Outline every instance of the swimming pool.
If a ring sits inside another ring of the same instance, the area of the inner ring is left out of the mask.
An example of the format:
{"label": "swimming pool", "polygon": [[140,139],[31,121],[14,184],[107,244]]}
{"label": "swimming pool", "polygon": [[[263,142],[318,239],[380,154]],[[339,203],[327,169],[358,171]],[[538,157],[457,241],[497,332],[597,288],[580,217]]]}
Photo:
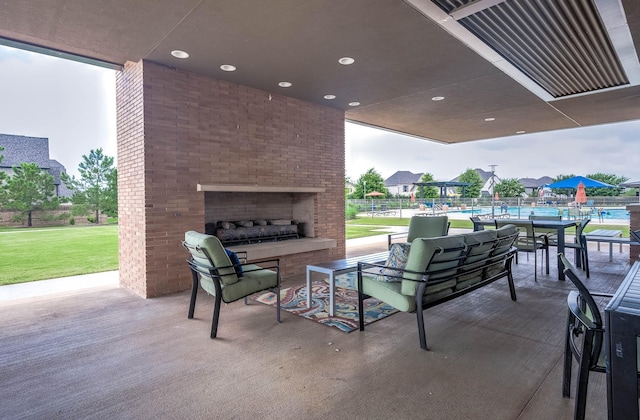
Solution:
{"label": "swimming pool", "polygon": [[[527,218],[530,214],[548,216],[560,215],[562,210],[563,219],[568,217],[568,209],[560,209],[553,207],[515,207],[508,207],[507,212],[511,217],[518,218]],[[604,208],[603,217],[606,220],[629,220],[630,216],[629,212],[623,208]],[[469,217],[478,215],[491,214],[491,208],[486,208],[481,208],[471,209],[451,211],[448,213],[455,214],[464,214],[469,216]],[[596,210],[592,210],[589,217],[597,219],[598,215]],[[500,206],[496,206],[494,210],[494,214],[501,214]],[[583,209],[583,211],[587,211],[590,209]],[[505,214],[503,209],[502,214]]]}

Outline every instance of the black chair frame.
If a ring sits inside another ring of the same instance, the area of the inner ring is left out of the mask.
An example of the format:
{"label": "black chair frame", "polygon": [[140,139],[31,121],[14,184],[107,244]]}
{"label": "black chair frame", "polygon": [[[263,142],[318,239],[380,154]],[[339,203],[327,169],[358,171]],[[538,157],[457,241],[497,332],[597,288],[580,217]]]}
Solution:
{"label": "black chair frame", "polygon": [[[224,276],[219,273],[219,269],[243,267],[243,274],[253,271],[272,270],[276,271],[277,281],[277,285],[274,287],[263,289],[271,291],[276,294],[276,320],[280,324],[280,283],[281,279],[280,274],[279,260],[277,259],[260,261],[261,265],[267,262],[268,266],[261,266],[257,268],[248,269],[244,268],[247,264],[236,264],[226,267],[215,267],[212,259],[207,250],[200,247],[194,247],[200,252],[205,255],[209,262],[210,267],[206,267],[191,258],[187,261],[192,274],[192,288],[188,313],[188,319],[193,319],[198,290],[200,285],[200,273],[207,270],[212,279],[215,290],[215,300],[210,339],[216,339],[219,320],[220,310],[222,302],[227,303],[233,302],[240,299],[227,301],[222,298],[222,287],[220,279]],[[183,242],[183,246],[188,249],[190,245]],[[244,296],[245,304],[247,304],[247,297]],[[260,290],[252,292],[255,293]]]}

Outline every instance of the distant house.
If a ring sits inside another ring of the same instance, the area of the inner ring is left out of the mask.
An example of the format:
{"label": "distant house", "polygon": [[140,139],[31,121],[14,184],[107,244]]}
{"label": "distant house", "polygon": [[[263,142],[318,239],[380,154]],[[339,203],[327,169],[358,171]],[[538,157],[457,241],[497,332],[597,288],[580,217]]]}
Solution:
{"label": "distant house", "polygon": [[5,157],[0,164],[0,170],[13,176],[13,167],[19,166],[23,163],[36,163],[42,170],[47,172],[53,176],[57,197],[71,197],[72,193],[61,180],[61,174],[66,171],[65,167],[57,161],[49,158],[49,147],[48,138],[32,137],[16,135],[0,134],[0,147],[5,148],[0,153]]}
{"label": "distant house", "polygon": [[535,196],[538,194],[538,190],[541,186],[553,183],[553,178],[546,176],[537,179],[533,178],[522,178],[518,181],[525,187],[525,193],[530,196]]}
{"label": "distant house", "polygon": [[415,194],[417,189],[414,183],[419,182],[424,173],[415,174],[408,171],[398,171],[384,181],[385,186],[392,195],[396,195],[409,197],[413,194]]}
{"label": "distant house", "polygon": [[350,194],[354,193],[356,189],[356,187],[353,183],[346,181],[345,182],[345,194],[349,195]]}
{"label": "distant house", "polygon": [[[475,170],[483,181],[483,184],[481,188],[481,196],[490,196],[492,189],[491,181],[492,174],[491,172],[485,171],[479,168],[475,168]],[[495,174],[495,181],[498,185],[501,181],[499,176]],[[459,176],[451,180],[453,182],[459,182]],[[455,193],[455,188],[454,191],[451,191],[451,194]]]}

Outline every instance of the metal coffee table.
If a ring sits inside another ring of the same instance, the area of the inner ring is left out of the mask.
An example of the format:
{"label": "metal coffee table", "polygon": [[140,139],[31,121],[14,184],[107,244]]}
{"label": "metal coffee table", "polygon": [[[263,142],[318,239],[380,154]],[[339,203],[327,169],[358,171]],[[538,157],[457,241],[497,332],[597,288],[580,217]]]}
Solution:
{"label": "metal coffee table", "polygon": [[329,312],[330,316],[334,316],[335,310],[335,276],[341,274],[357,270],[358,262],[375,263],[385,263],[390,252],[386,251],[378,253],[362,256],[343,259],[312,265],[307,265],[306,270],[307,298],[307,308],[311,307],[312,296],[311,277],[311,272],[313,271],[329,275],[330,297]]}

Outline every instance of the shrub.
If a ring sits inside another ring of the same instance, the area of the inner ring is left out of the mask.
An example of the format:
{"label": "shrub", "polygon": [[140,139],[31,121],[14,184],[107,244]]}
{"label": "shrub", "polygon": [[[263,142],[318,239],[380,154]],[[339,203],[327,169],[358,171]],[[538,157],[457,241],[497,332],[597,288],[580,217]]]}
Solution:
{"label": "shrub", "polygon": [[356,216],[358,212],[358,210],[357,206],[351,204],[347,204],[345,210],[345,216],[347,220],[351,220],[356,219]]}
{"label": "shrub", "polygon": [[71,225],[75,225],[75,218],[71,217],[69,220],[69,224]]}

